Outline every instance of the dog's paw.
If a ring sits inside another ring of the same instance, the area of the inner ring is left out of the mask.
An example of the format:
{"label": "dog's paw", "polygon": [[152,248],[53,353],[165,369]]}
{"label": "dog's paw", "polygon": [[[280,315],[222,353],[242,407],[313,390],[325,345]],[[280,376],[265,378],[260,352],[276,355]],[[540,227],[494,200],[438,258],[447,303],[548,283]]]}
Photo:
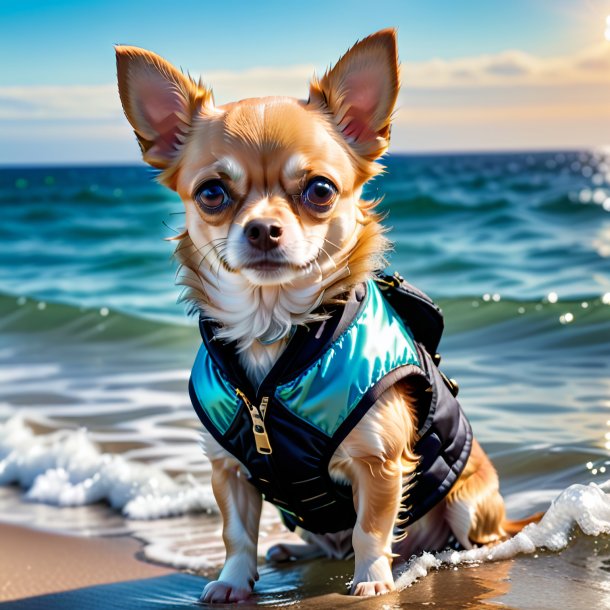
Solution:
{"label": "dog's paw", "polygon": [[267,552],[265,557],[268,562],[278,563],[299,560],[306,560],[316,558],[324,557],[325,553],[318,545],[312,544],[284,544],[280,543],[270,547]]}
{"label": "dog's paw", "polygon": [[371,582],[361,582],[352,586],[351,594],[355,596],[371,596],[384,594],[395,590],[394,582],[369,581]]}
{"label": "dog's paw", "polygon": [[267,552],[265,556],[266,561],[271,562],[285,562],[290,561],[296,559],[295,555],[288,547],[288,545],[281,544],[277,544],[270,547]]}
{"label": "dog's paw", "polygon": [[209,582],[205,587],[199,601],[203,603],[234,603],[247,600],[251,594],[251,589],[245,589],[234,586],[227,582],[218,580]]}

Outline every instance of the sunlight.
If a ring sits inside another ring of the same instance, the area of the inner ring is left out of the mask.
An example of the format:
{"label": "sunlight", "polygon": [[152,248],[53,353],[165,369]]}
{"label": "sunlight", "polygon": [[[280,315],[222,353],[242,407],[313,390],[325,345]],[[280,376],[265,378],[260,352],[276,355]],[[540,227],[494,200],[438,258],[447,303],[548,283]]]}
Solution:
{"label": "sunlight", "polygon": [[606,18],[606,22],[605,39],[609,41],[610,41],[610,16],[609,14]]}

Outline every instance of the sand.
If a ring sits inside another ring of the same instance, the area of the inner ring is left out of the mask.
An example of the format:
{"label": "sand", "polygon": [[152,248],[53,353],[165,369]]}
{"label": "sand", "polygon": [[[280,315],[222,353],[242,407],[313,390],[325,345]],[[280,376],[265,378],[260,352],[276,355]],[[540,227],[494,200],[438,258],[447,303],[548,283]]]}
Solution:
{"label": "sand", "polygon": [[0,525],[0,602],[96,585],[161,576],[175,572],[170,569],[143,562],[135,558],[141,547],[136,540],[126,537],[100,538],[88,538],[64,536],[14,526]]}
{"label": "sand", "polygon": [[[196,601],[207,579],[150,564],[136,559],[141,545],[130,537],[90,538],[63,536],[14,526],[0,525],[0,603],[1,610],[111,609],[134,610],[182,606],[196,608]],[[265,605],[290,601],[298,606],[315,609],[353,607],[372,609],[436,607],[488,607],[484,601],[496,587],[488,585],[507,573],[508,564],[491,566],[486,569],[490,574],[472,579],[470,574],[449,574],[449,581],[434,574],[418,587],[401,594],[393,594],[377,598],[355,599],[341,594],[343,587],[337,583],[347,581],[351,566],[350,562],[317,561],[262,569],[260,593],[251,603],[240,604],[240,608],[256,607],[257,602]]]}
{"label": "sand", "polygon": [[[320,560],[278,566],[260,565],[261,576],[255,597],[238,608],[289,606],[314,610],[341,608],[360,608],[364,610],[434,609],[495,609],[600,608],[607,607],[610,591],[607,574],[610,569],[610,537],[578,536],[562,554],[545,552],[509,560],[434,571],[404,591],[374,598],[352,599],[344,593],[353,567],[351,562]],[[196,602],[208,579],[146,563],[138,559],[140,544],[129,536],[80,538],[46,533],[15,526],[0,525],[0,610],[157,610],[201,607]]]}

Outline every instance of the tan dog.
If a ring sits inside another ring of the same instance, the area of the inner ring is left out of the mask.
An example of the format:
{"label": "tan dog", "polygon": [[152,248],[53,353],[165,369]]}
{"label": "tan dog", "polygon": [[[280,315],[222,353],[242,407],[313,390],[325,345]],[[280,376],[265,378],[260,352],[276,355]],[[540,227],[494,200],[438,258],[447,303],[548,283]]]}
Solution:
{"label": "tan dog", "polygon": [[[388,149],[391,117],[398,94],[399,81],[395,31],[385,29],[357,43],[320,79],[313,78],[307,102],[285,97],[254,98],[215,107],[211,90],[182,74],[156,54],[126,45],[117,48],[119,90],[126,116],[135,130],[145,161],[161,170],[159,181],[179,193],[186,209],[186,227],[177,250],[189,299],[206,318],[216,321],[216,339],[235,343],[240,365],[254,386],[260,383],[285,349],[295,327],[321,319],[315,308],[337,301],[383,266],[383,255],[388,245],[371,203],[361,200],[362,186],[382,169],[376,160]],[[475,440],[464,471],[446,497],[395,541],[392,534],[404,497],[403,482],[416,468],[419,458],[414,452],[418,427],[408,385],[400,382],[384,392],[339,446],[328,465],[332,480],[351,483],[357,520],[350,535],[356,562],[352,593],[361,596],[393,591],[392,562],[396,554],[405,560],[415,551],[441,549],[452,532],[464,547],[497,541],[519,530],[525,523],[507,523],[495,469]],[[257,538],[262,501],[260,492],[243,477],[244,467],[210,435],[205,435],[206,452],[213,466],[212,485],[223,519],[226,562],[217,580],[207,584],[201,599],[207,602],[239,601],[249,597],[257,575]],[[269,553],[275,559],[310,556],[328,545],[322,536],[309,535],[304,547],[278,546]]]}

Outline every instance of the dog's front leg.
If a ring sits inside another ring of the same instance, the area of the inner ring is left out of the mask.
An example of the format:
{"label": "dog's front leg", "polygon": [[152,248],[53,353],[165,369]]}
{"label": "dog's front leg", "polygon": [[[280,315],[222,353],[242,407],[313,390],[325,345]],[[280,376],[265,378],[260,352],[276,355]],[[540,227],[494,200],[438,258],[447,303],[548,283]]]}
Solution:
{"label": "dog's front leg", "polygon": [[226,551],[225,563],[217,580],[207,584],[202,593],[201,601],[209,603],[221,603],[242,601],[248,598],[258,577],[257,566],[257,544],[262,502],[261,494],[246,479],[232,460],[219,459],[212,461],[212,489],[223,518],[223,539]]}
{"label": "dog's front leg", "polygon": [[398,462],[390,459],[383,460],[377,457],[355,458],[350,466],[351,476],[357,520],[353,530],[352,540],[355,557],[355,570],[351,593],[359,596],[376,595],[395,590],[391,568],[392,558],[391,546],[394,523],[399,510],[401,498],[401,470]]}

